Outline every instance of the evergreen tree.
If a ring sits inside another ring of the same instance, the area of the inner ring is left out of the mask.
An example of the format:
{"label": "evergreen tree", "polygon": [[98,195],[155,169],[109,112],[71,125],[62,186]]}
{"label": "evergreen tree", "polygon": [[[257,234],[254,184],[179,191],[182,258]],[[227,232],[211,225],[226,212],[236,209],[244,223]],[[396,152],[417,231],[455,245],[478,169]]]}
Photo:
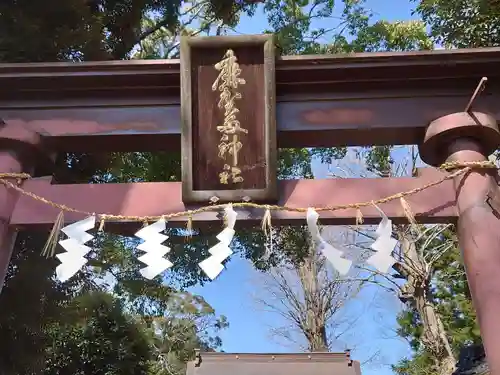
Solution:
{"label": "evergreen tree", "polygon": [[48,327],[47,331],[51,344],[46,349],[44,375],[74,374],[79,375],[96,374],[119,375],[147,375],[150,367],[150,362],[153,353],[146,331],[126,313],[123,305],[118,299],[109,294],[101,292],[90,292],[75,298],[64,310],[64,318]]}

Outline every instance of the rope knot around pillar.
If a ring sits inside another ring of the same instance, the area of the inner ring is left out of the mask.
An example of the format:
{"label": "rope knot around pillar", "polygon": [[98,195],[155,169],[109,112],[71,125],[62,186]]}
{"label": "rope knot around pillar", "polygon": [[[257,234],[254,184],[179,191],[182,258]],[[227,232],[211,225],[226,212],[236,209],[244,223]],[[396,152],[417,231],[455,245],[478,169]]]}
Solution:
{"label": "rope knot around pillar", "polygon": [[20,180],[30,179],[31,177],[32,176],[26,173],[8,173],[0,172],[0,179],[18,179],[16,180],[22,179]]}
{"label": "rope knot around pillar", "polygon": [[5,181],[8,179],[15,179],[17,183],[17,185],[21,185],[23,180],[30,179],[31,177],[29,174],[25,173],[0,173],[0,181]]}
{"label": "rope knot around pillar", "polygon": [[451,171],[457,169],[469,168],[472,169],[498,169],[497,165],[494,162],[487,160],[483,161],[452,161],[444,163],[438,168],[447,171]]}

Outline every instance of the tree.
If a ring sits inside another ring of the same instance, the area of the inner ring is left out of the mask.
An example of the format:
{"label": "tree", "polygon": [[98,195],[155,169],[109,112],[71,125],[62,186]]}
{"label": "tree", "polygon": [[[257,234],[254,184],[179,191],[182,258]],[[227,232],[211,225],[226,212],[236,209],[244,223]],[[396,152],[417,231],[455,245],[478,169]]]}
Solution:
{"label": "tree", "polygon": [[[209,35],[215,30],[214,34],[219,35],[226,32],[238,23],[240,12],[244,10],[249,15],[253,15],[256,7],[255,2],[234,2],[233,0],[218,2],[205,0],[197,1],[187,2],[178,16],[178,23],[175,28],[169,28],[165,25],[161,25],[161,18],[148,15],[144,15],[141,27],[143,35],[148,35],[139,42],[137,51],[131,57],[140,59],[179,58],[180,36],[188,36]],[[149,33],[148,30],[155,30]]]}
{"label": "tree", "polygon": [[216,317],[213,309],[203,298],[186,293],[171,299],[167,314],[161,317],[156,317],[146,320],[154,332],[152,344],[153,344],[155,360],[152,372],[156,375],[184,375],[186,371],[186,363],[194,358],[195,350],[211,351],[221,348],[221,339],[213,334],[229,325],[224,318],[220,319]]}
{"label": "tree", "polygon": [[[500,46],[500,25],[499,21],[500,9],[500,3],[489,1],[474,0],[470,1],[456,0],[413,0],[416,4],[416,12],[430,28],[430,34],[434,42],[447,48],[471,48]],[[475,313],[472,304],[464,268],[459,251],[456,248],[437,262],[433,294],[453,351],[456,356],[464,345],[477,344],[481,341]],[[399,370],[403,375],[418,371],[429,363],[428,355],[420,352],[413,361],[406,360],[402,362]],[[406,337],[418,337],[412,329],[412,315],[409,311],[406,317],[401,317],[402,328]]]}
{"label": "tree", "polygon": [[[87,369],[92,366],[97,368],[101,363],[93,348],[98,341],[104,353],[108,344],[119,350],[123,337],[116,334],[117,327],[139,338],[147,336],[151,359],[149,366],[156,368],[162,363],[154,343],[161,338],[164,348],[168,348],[168,364],[176,363],[175,368],[182,369],[183,361],[192,358],[195,347],[215,349],[221,345],[217,332],[227,326],[225,318],[216,316],[214,311],[201,297],[178,291],[163,284],[161,279],[146,282],[138,273],[139,266],[130,252],[117,250],[115,241],[107,244],[105,240],[97,244],[102,250],[95,253],[104,259],[112,260],[114,256],[122,256],[123,265],[112,270],[118,277],[109,286],[99,279],[100,272],[88,269],[63,285],[53,280],[53,275],[56,263],[54,259],[42,260],[33,249],[37,239],[30,237],[17,243],[25,250],[15,252],[0,299],[0,303],[8,303],[10,307],[0,312],[0,333],[4,338],[0,358],[1,373],[7,375],[40,373],[44,370],[54,374],[66,366],[80,367],[80,351],[86,351]],[[143,345],[122,347],[123,355],[132,361],[141,351],[145,357]],[[163,327],[180,327],[176,330],[154,329],[153,322],[163,321]],[[129,323],[136,319],[142,324]],[[114,296],[109,295],[110,290],[114,291]]]}
{"label": "tree", "polygon": [[348,331],[355,319],[353,318],[345,319],[341,317],[342,308],[352,299],[356,296],[363,286],[363,280],[342,278],[314,248],[311,243],[310,236],[302,231],[298,231],[293,228],[285,228],[280,234],[278,242],[272,246],[278,246],[281,252],[288,248],[293,251],[307,249],[308,254],[304,257],[287,262],[270,270],[268,274],[263,277],[263,290],[256,299],[257,303],[264,307],[265,311],[277,314],[284,319],[286,326],[272,328],[272,334],[300,347],[303,351],[317,352],[330,351],[344,333]]}
{"label": "tree", "polygon": [[109,375],[118,374],[185,375],[185,363],[194,358],[195,349],[213,350],[221,346],[220,338],[212,336],[213,331],[224,328],[228,324],[223,320],[217,320],[213,310],[203,299],[186,293],[178,294],[169,301],[169,306],[163,316],[133,315],[117,297],[105,292],[96,291],[84,294],[76,298],[64,309],[64,313],[60,321],[55,322],[47,327],[47,333],[51,343],[46,349],[44,375],[56,375],[62,373],[71,373],[84,375],[104,372]]}
{"label": "tree", "polygon": [[[413,349],[427,359],[428,367],[437,373],[444,374],[451,374],[454,370],[456,361],[440,315],[437,310],[436,303],[432,294],[432,284],[435,279],[436,270],[435,265],[441,258],[449,253],[456,245],[450,235],[449,226],[432,226],[423,228],[419,226],[398,225],[394,226],[400,245],[395,264],[393,268],[398,272],[389,277],[397,292],[399,299],[409,308],[401,314],[398,320],[402,328],[397,332],[403,337],[411,337],[410,343]],[[369,151],[367,157],[368,169],[385,177],[389,177],[394,174],[393,161],[390,147],[378,147]],[[414,172],[417,156],[413,147],[412,149],[410,166],[401,168],[404,173],[409,170]],[[405,280],[405,284],[401,286],[393,280],[400,279]],[[408,332],[412,330],[413,336]]]}
{"label": "tree", "polygon": [[[404,337],[411,337],[410,343],[417,352],[423,353],[434,372],[441,374],[450,374],[454,371],[456,362],[455,354],[452,349],[441,315],[438,310],[436,301],[433,295],[432,284],[437,270],[434,264],[455,248],[456,244],[453,239],[447,240],[446,235],[450,236],[449,227],[437,226],[424,229],[422,234],[418,237],[406,235],[399,230],[398,234],[401,245],[398,262],[394,267],[399,273],[395,276],[405,279],[406,283],[399,289],[399,299],[406,304],[408,308],[398,319],[401,326],[399,333]],[[404,321],[409,318],[411,322]]]}
{"label": "tree", "polygon": [[401,313],[398,319],[400,329],[398,333],[409,341],[416,354],[412,360],[404,359],[395,368],[398,373],[405,374],[418,374],[425,370],[434,373],[450,373],[454,367],[457,357],[464,345],[481,343],[481,338],[475,312],[473,308],[464,267],[462,262],[454,227],[450,226],[446,227],[438,226],[431,229],[427,228],[416,243],[416,247],[425,245],[429,247],[420,251],[420,256],[413,256],[418,262],[405,262],[420,272],[407,272],[398,264],[397,268],[402,276],[414,274],[410,277],[406,277],[407,283],[402,287],[400,298],[406,303],[407,309]]}
{"label": "tree", "polygon": [[[20,374],[39,373],[44,367],[45,349],[51,343],[50,336],[59,337],[52,348],[57,358],[63,355],[77,355],[78,345],[74,341],[69,354],[61,346],[72,337],[88,333],[83,326],[71,326],[59,324],[68,311],[66,307],[75,298],[90,298],[89,292],[103,291],[102,278],[112,272],[116,274],[113,287],[116,295],[125,301],[131,313],[157,317],[164,316],[170,299],[177,295],[177,291],[163,284],[163,280],[144,281],[137,272],[139,265],[131,255],[125,238],[113,236],[97,236],[95,246],[103,249],[92,254],[91,265],[70,283],[63,285],[54,281],[53,277],[56,261],[42,260],[36,254],[43,246],[47,235],[27,231],[19,233],[4,288],[0,297],[0,303],[11,307],[0,314],[0,329],[4,344],[0,358],[0,366],[6,374]],[[56,0],[36,3],[8,0],[0,3],[0,62],[32,62],[125,59],[132,55],[135,47],[159,30],[174,34],[179,30],[182,1],[135,0],[92,1]],[[107,182],[111,163],[125,157],[118,154],[109,156],[75,153],[59,154],[54,177],[61,182]],[[213,21],[220,26],[237,22],[240,11],[250,11],[254,5],[233,2],[205,1],[196,4],[202,9],[205,28]],[[112,333],[99,324],[95,333],[103,340],[113,340]],[[100,319],[118,312],[114,301],[112,306],[99,312]],[[178,173],[176,159],[169,157],[166,162],[172,162],[170,170],[165,172],[169,177]],[[196,310],[198,319],[215,315],[205,308]],[[153,180],[154,172],[143,170],[142,175]],[[187,301],[181,311],[193,310]],[[125,156],[133,162],[134,153]],[[152,22],[142,23],[147,15]],[[221,327],[221,322],[213,322]]]}
{"label": "tree", "polygon": [[[334,2],[318,0],[312,3],[291,1],[280,2],[268,1],[265,7],[272,30],[277,36],[277,40],[282,54],[358,52],[364,51],[430,49],[433,45],[426,33],[424,24],[420,22],[401,22],[391,23],[383,21],[371,23],[371,14],[363,5],[363,1],[344,1],[342,16],[337,25],[329,29],[312,29],[312,22],[317,18],[332,18]],[[331,343],[327,337],[327,323],[335,325],[332,319],[338,311],[339,307],[349,299],[352,293],[345,290],[358,290],[362,286],[355,282],[350,284],[326,272],[324,262],[311,248],[309,235],[305,227],[291,228],[276,228],[272,233],[275,240],[271,265],[278,264],[282,266],[271,270],[271,277],[267,286],[273,296],[283,296],[281,304],[268,301],[259,301],[269,309],[278,313],[284,317],[306,337],[309,350],[328,350]],[[281,156],[301,165],[308,166],[294,171],[291,165],[281,169],[280,178],[312,178],[310,164],[313,158],[318,158],[326,164],[346,156],[346,148],[315,149],[287,150]],[[348,42],[345,31],[355,37],[352,42]],[[320,39],[326,37],[331,39],[330,43],[322,44]],[[280,330],[290,339],[290,331]],[[295,274],[294,282],[290,282],[290,273]],[[372,152],[376,152],[379,148],[373,148]],[[284,273],[283,264],[287,265]]]}
{"label": "tree", "polygon": [[[6,0],[0,6],[0,60],[4,62],[24,62],[70,60],[70,61],[123,59],[129,57],[135,46],[162,28],[174,32],[178,29],[183,13],[182,8],[186,3],[197,16],[203,27],[216,23],[220,25],[233,25],[237,23],[240,12],[254,9],[255,5],[251,3],[230,1],[198,1],[187,3],[180,0],[115,0],[111,1],[97,0],[84,1],[72,0],[51,0],[40,3],[34,3]],[[144,28],[143,18],[148,16],[155,21]]]}
{"label": "tree", "polygon": [[443,45],[447,47],[464,48],[491,47],[500,45],[500,3],[496,1],[468,0],[412,0],[417,3],[416,11],[422,18],[424,22],[430,26],[431,35],[436,43]]}
{"label": "tree", "polygon": [[54,324],[48,328],[48,334],[52,344],[47,349],[45,369],[43,373],[47,375],[57,375],[63,373],[82,375],[104,373],[111,375],[129,375],[147,374],[152,353],[148,338],[142,327],[127,314],[121,302],[116,298],[109,294],[101,292],[90,292],[75,298],[65,310],[64,319]]}
{"label": "tree", "polygon": [[41,261],[37,247],[47,237],[42,234],[27,236],[19,235],[16,247],[8,268],[4,286],[0,295],[0,305],[9,307],[0,310],[0,334],[3,338],[0,342],[0,367],[4,375],[29,374],[39,374],[44,368],[44,350],[51,341],[44,334],[45,328],[61,319],[61,312],[60,305],[68,303],[72,297],[72,285],[62,285],[54,283],[52,277],[56,263],[56,260]]}
{"label": "tree", "polygon": [[[416,232],[407,226],[396,226],[395,230],[402,245],[398,253],[397,274],[390,278],[392,288],[406,304],[406,309],[399,318],[401,336],[408,338],[417,353],[413,360],[403,360],[395,369],[402,374],[421,373],[428,371],[449,373],[454,366],[454,359],[464,342],[477,340],[477,330],[471,308],[466,282],[454,234],[452,228],[435,227]],[[426,32],[424,23],[412,21],[391,23],[380,21],[370,25],[370,13],[363,8],[363,2],[351,2],[352,21],[348,24],[351,31],[356,36],[350,47],[355,51],[401,50],[432,49],[433,44]],[[362,154],[368,170],[380,177],[387,177],[408,169],[395,165],[391,146],[375,146],[367,149]],[[448,282],[452,279],[457,280],[455,288],[450,288]],[[421,4],[436,3],[440,1],[422,1]],[[407,283],[402,287],[399,282],[402,277]],[[454,258],[453,267],[446,262]],[[416,154],[412,152],[412,160],[414,161]],[[459,266],[458,273],[452,268]],[[414,170],[413,162],[409,172]]]}
{"label": "tree", "polygon": [[[464,270],[460,257],[456,235],[453,226],[441,226],[398,225],[393,227],[400,243],[398,250],[395,254],[397,262],[394,268],[395,274],[382,276],[389,281],[389,285],[381,284],[386,288],[396,293],[405,306],[398,318],[399,327],[398,334],[407,340],[415,353],[412,359],[404,359],[393,368],[398,373],[407,375],[424,373],[435,374],[451,374],[454,370],[458,354],[464,343],[480,341],[479,332],[473,311]],[[391,147],[370,148],[365,155],[367,169],[381,177],[388,177],[414,171],[417,156],[415,152],[411,153],[410,164],[402,167],[393,160]]]}

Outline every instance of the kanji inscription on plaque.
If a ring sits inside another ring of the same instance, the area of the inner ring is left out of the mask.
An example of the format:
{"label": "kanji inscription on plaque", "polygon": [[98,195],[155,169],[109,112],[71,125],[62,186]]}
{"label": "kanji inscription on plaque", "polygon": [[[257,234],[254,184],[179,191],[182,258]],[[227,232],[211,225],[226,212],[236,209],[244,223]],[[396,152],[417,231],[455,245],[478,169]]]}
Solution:
{"label": "kanji inscription on plaque", "polygon": [[271,35],[237,37],[205,37],[183,38],[181,42],[181,84],[183,199],[184,203],[217,202],[235,202],[243,200],[259,202],[277,200],[276,157],[275,90],[274,70],[274,45]]}

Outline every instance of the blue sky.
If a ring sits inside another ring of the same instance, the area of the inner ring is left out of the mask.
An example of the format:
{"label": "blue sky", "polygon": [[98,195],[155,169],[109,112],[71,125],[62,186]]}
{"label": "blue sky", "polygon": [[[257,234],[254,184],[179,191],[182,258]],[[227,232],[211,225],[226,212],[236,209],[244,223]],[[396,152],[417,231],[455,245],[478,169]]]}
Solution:
{"label": "blue sky", "polygon": [[[384,19],[390,21],[416,19],[417,17],[411,14],[415,4],[409,0],[366,0],[366,6],[374,12],[374,20]],[[267,21],[264,15],[261,6],[254,17],[243,16],[240,23],[236,28],[237,33],[246,34],[258,34],[268,27]],[[337,23],[337,20],[330,20],[326,19],[316,23],[312,26],[317,28],[321,27],[330,28]],[[336,3],[341,3],[337,0]],[[339,7],[339,11],[341,11],[340,6]]]}
{"label": "blue sky", "polygon": [[[280,317],[260,310],[252,295],[262,293],[261,275],[252,268],[251,264],[237,256],[233,256],[226,269],[216,280],[201,287],[196,287],[190,290],[201,295],[213,306],[218,314],[223,314],[228,318],[230,325],[229,329],[222,333],[223,349],[227,352],[282,352],[299,351],[298,347],[283,346],[271,339],[270,328],[282,326],[284,322]],[[411,353],[406,343],[397,337],[394,331],[397,327],[394,317],[400,308],[399,300],[375,287],[368,287],[348,305],[344,313],[357,319],[357,324],[343,340],[337,343],[337,349],[342,350],[348,347],[353,349],[352,357],[363,362],[375,357],[361,368],[364,375],[391,375],[390,365],[396,362],[404,356]],[[411,14],[412,4],[406,0],[368,0],[367,4],[375,13],[377,19],[384,19],[389,21],[415,19]],[[244,16],[236,31],[243,34],[258,34],[267,27],[267,22],[260,9],[252,19]],[[315,164],[314,169],[317,178],[325,177],[326,167]],[[319,24],[312,27],[332,27],[328,20],[324,20]]]}

